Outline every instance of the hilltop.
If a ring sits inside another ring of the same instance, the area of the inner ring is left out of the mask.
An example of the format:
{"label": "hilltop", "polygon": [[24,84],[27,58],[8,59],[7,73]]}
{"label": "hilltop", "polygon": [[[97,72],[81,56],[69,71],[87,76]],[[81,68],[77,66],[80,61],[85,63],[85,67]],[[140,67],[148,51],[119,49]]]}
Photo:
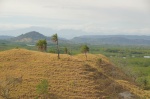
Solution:
{"label": "hilltop", "polygon": [[86,62],[85,57],[83,54],[81,54],[73,56],[62,54],[60,55],[61,59],[58,60],[56,54],[45,53],[43,52],[31,51],[24,49],[11,49],[13,50],[4,51],[0,52],[0,78],[1,82],[7,78],[4,77],[8,76],[15,77],[20,77],[22,74],[22,83],[10,89],[10,97],[13,97],[14,99],[18,98],[25,99],[33,99],[39,96],[36,91],[36,85],[43,79],[44,79],[48,80],[49,84],[49,97],[52,99],[106,99],[110,98],[117,99],[128,98],[135,99],[142,98],[147,97],[145,98],[150,98],[150,92],[141,89],[132,82],[130,78],[125,75],[121,70],[116,67],[110,62],[108,58],[100,54],[88,54],[88,59]]}

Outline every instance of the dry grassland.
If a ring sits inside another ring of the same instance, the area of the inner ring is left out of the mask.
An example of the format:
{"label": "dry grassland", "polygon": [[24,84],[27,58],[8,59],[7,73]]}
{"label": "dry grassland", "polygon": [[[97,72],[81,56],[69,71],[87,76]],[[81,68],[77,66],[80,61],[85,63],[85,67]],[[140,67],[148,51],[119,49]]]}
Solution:
{"label": "dry grassland", "polygon": [[[13,77],[18,77],[23,76],[23,80],[21,84],[18,84],[10,89],[10,97],[16,99],[34,99],[38,96],[41,99],[42,99],[42,96],[38,95],[36,91],[36,87],[39,82],[43,79],[44,79],[48,80],[49,84],[49,99],[119,99],[119,95],[118,95],[120,92],[129,91],[134,94],[142,98],[150,98],[150,93],[149,91],[145,91],[140,89],[132,83],[129,83],[130,79],[129,77],[128,77],[121,71],[110,63],[109,60],[105,56],[101,55],[96,55],[88,54],[88,59],[86,62],[85,56],[82,54],[74,56],[67,55],[65,54],[61,54],[60,57],[62,59],[57,59],[57,55],[48,53],[34,51],[30,51],[25,49],[14,49],[6,51],[0,52],[0,82],[3,82],[8,76]],[[98,60],[102,59],[102,62]]]}

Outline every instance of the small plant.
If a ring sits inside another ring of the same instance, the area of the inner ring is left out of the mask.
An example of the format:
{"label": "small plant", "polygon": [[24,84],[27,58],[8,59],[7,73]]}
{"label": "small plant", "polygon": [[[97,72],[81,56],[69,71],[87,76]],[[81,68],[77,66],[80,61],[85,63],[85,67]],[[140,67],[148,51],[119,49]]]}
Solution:
{"label": "small plant", "polygon": [[48,91],[48,81],[46,79],[42,80],[36,87],[36,91],[37,89],[38,94],[42,95],[44,99],[47,99]]}
{"label": "small plant", "polygon": [[102,63],[102,59],[100,58],[97,59],[97,64],[101,64]]}

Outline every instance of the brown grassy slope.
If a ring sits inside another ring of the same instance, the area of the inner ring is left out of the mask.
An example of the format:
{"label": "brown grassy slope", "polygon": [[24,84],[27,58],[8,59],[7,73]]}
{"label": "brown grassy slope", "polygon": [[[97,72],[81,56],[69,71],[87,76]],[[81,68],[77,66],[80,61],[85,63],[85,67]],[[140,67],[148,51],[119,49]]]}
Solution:
{"label": "brown grassy slope", "polygon": [[[141,97],[150,97],[147,91],[147,94],[139,95],[140,92],[143,93],[143,90],[139,90],[138,87],[134,87],[134,84],[130,83],[124,83],[125,79],[129,81],[122,71],[121,71],[112,65],[106,57],[102,55],[96,55],[88,54],[88,59],[86,62],[85,57],[85,56],[81,54],[79,55],[73,56],[65,55],[61,55],[61,59],[58,60],[56,54],[52,54],[40,52],[26,50],[24,49],[15,49],[11,50],[0,52],[0,80],[2,81],[5,79],[6,75],[13,77],[19,77],[23,74],[23,83],[19,84],[13,88],[10,89],[10,97],[13,97],[14,99],[18,98],[27,99],[33,99],[38,96],[41,97],[37,94],[36,89],[36,85],[43,79],[47,79],[49,83],[49,89],[50,99],[85,99],[100,99],[106,97],[104,98],[110,97],[108,98],[118,99],[119,97],[118,93],[128,90],[140,96]],[[103,60],[102,63],[97,62],[97,60],[101,58]],[[133,90],[131,90],[133,85]]]}

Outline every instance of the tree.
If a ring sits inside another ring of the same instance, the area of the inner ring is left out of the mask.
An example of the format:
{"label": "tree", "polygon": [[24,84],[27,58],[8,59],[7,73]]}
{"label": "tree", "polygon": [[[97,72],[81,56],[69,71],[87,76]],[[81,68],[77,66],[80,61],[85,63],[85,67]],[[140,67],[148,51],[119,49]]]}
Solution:
{"label": "tree", "polygon": [[89,47],[86,45],[82,45],[81,48],[81,52],[85,54],[86,59],[87,61],[87,54],[89,51]]}
{"label": "tree", "polygon": [[58,42],[58,38],[57,33],[53,35],[52,36],[51,40],[54,42],[56,42],[57,46],[58,59],[60,59],[59,52],[60,54],[59,49]]}
{"label": "tree", "polygon": [[47,51],[47,43],[46,39],[42,41],[44,42],[43,43],[44,51]]}
{"label": "tree", "polygon": [[36,45],[38,48],[38,50],[42,51],[46,51],[47,49],[47,43],[46,39],[44,40],[39,40],[36,44]]}

